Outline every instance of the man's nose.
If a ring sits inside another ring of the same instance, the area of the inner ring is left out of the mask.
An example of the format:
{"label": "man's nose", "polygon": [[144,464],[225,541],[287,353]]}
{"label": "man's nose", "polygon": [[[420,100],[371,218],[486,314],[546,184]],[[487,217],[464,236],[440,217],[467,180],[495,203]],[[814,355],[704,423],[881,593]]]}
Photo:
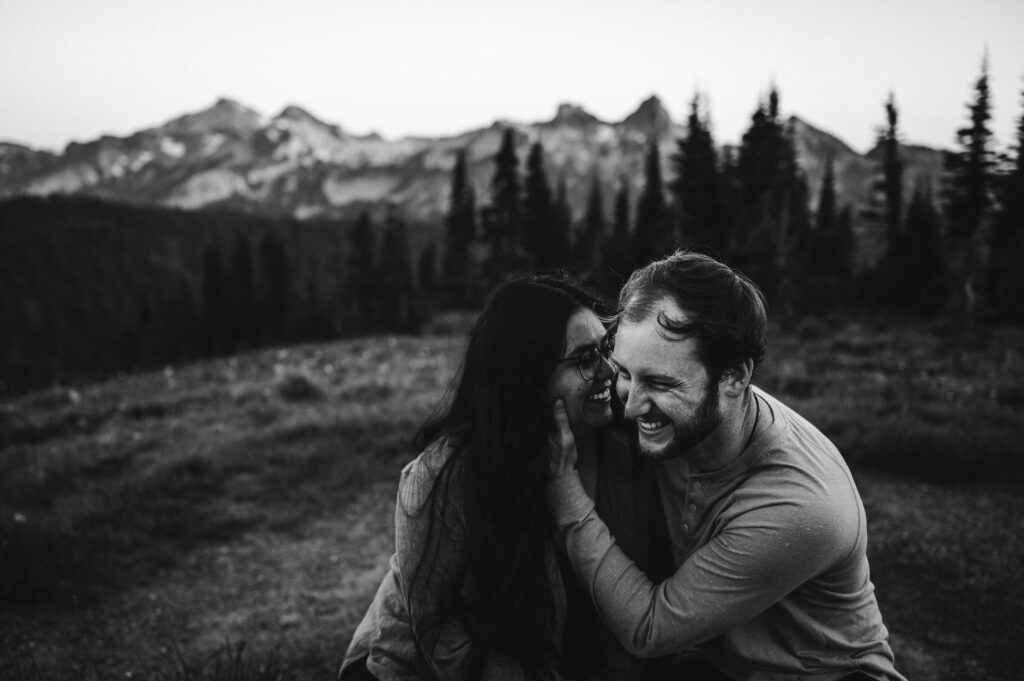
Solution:
{"label": "man's nose", "polygon": [[624,417],[628,419],[635,419],[646,411],[646,402],[641,393],[630,381],[624,380],[620,374],[616,387],[620,398],[624,406]]}

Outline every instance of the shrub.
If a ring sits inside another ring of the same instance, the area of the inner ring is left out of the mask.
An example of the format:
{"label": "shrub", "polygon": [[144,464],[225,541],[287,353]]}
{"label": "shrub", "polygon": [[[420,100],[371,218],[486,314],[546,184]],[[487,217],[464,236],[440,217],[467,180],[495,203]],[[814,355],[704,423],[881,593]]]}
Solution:
{"label": "shrub", "polygon": [[929,423],[914,417],[880,421],[857,428],[844,429],[841,435],[834,435],[837,444],[851,464],[942,484],[960,484],[997,481],[1024,482],[1024,459],[1019,452],[1019,438],[1010,432],[995,428],[967,430],[957,424],[943,423]]}
{"label": "shrub", "polygon": [[326,394],[323,388],[310,376],[304,372],[293,370],[285,370],[280,372],[276,379],[276,393],[287,402],[311,402],[322,401],[326,399]]}
{"label": "shrub", "polygon": [[69,527],[47,519],[31,518],[18,513],[0,518],[0,606],[17,606],[43,604],[66,607],[72,607],[92,601],[94,595],[88,586],[97,575],[84,538]]}

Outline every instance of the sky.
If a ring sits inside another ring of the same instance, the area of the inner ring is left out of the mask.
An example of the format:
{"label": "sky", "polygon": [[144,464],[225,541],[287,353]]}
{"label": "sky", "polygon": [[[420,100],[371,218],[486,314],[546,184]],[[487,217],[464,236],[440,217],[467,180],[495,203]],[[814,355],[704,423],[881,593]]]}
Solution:
{"label": "sky", "polygon": [[528,123],[552,118],[559,103],[576,103],[605,121],[621,121],[651,94],[658,95],[674,119],[683,122],[695,92],[704,97],[717,143],[737,143],[758,104],[775,85],[782,109],[840,137],[858,151],[868,150],[885,119],[884,101],[894,93],[904,142],[950,148],[967,118],[967,106],[987,52],[997,147],[1011,145],[1024,105],[1024,0],[503,0],[0,0],[0,139],[58,152],[70,141],[88,141],[104,134],[123,136],[209,106],[226,96],[271,117],[292,103],[354,134],[447,136],[502,120]]}

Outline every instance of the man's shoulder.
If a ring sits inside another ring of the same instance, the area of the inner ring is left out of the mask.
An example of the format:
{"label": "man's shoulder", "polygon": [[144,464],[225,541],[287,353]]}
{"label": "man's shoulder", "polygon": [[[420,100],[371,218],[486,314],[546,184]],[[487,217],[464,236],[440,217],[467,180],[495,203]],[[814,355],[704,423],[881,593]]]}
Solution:
{"label": "man's shoulder", "polygon": [[813,517],[824,525],[856,523],[860,515],[861,503],[852,474],[837,447],[815,426],[781,401],[762,390],[756,388],[756,395],[762,402],[762,419],[767,414],[768,424],[760,438],[760,447],[754,455],[748,476],[736,494],[738,498],[748,498],[753,507],[775,506],[788,507],[791,512],[806,517]]}
{"label": "man's shoulder", "polygon": [[758,416],[759,424],[756,442],[760,449],[773,450],[777,453],[786,452],[799,456],[824,456],[827,460],[842,462],[842,457],[836,446],[816,425],[778,398],[759,388],[753,387],[753,393],[758,403]]}

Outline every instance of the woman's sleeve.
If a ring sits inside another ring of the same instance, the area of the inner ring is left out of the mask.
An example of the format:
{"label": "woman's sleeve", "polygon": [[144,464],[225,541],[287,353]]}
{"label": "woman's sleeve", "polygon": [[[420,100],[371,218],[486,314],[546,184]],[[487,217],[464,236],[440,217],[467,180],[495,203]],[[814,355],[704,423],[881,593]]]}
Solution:
{"label": "woman's sleeve", "polygon": [[[463,620],[453,614],[453,604],[445,600],[458,595],[466,577],[465,527],[459,495],[452,490],[439,489],[435,505],[428,505],[429,495],[438,474],[421,458],[403,470],[396,509],[396,547],[401,585],[408,608],[420,655],[435,676],[445,681],[461,681],[471,676],[473,661],[473,639]],[[486,681],[524,681],[523,667],[513,657],[491,654],[485,662],[483,677]]]}

